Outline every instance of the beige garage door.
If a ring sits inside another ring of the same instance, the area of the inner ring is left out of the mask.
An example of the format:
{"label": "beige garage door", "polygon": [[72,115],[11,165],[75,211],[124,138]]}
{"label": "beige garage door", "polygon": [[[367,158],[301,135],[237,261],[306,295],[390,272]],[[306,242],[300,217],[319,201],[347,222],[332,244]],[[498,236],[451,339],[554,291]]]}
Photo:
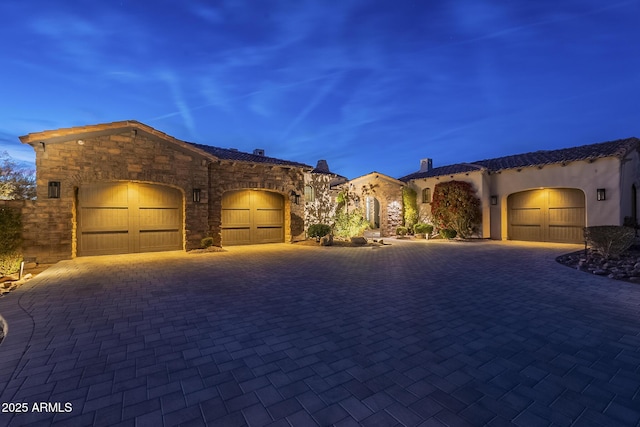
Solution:
{"label": "beige garage door", "polygon": [[222,245],[236,245],[284,242],[284,201],[282,195],[273,192],[253,190],[242,190],[224,193],[222,200]]}
{"label": "beige garage door", "polygon": [[538,189],[513,194],[508,197],[509,229],[509,238],[513,240],[540,241],[574,243],[580,243],[584,241],[583,234],[583,228],[585,224],[585,200],[584,193],[577,189]]}
{"label": "beige garage door", "polygon": [[159,185],[125,182],[94,184],[80,187],[78,191],[78,256],[177,250],[182,249],[182,196],[179,190]]}

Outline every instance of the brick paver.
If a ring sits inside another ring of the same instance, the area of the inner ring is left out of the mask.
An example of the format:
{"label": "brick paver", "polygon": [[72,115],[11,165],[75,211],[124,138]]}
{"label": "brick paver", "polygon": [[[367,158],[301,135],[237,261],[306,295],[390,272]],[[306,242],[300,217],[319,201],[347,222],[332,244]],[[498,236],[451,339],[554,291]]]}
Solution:
{"label": "brick paver", "polygon": [[[553,258],[578,246],[495,242],[392,241],[392,245],[378,248],[326,248],[281,244],[230,248],[228,252],[203,254],[165,253],[82,258],[58,263],[18,290],[0,300],[0,312],[8,324],[8,334],[0,346],[0,401],[8,411],[8,403],[27,403],[27,413],[0,413],[1,425],[285,425],[621,425],[640,426],[640,286],[593,276],[558,265]],[[34,402],[61,403],[42,412],[33,411]]]}

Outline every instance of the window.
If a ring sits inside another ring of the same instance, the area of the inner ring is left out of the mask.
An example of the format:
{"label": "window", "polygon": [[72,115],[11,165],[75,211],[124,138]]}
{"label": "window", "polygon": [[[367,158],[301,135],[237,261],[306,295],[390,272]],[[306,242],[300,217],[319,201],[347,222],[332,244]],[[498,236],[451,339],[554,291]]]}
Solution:
{"label": "window", "polygon": [[48,184],[48,197],[51,198],[60,198],[60,182],[54,181],[50,181]]}
{"label": "window", "polygon": [[431,201],[431,189],[429,188],[424,188],[422,191],[422,203],[430,203]]}
{"label": "window", "polygon": [[313,187],[309,185],[306,185],[305,187],[304,196],[305,202],[313,202],[315,199],[315,193]]}

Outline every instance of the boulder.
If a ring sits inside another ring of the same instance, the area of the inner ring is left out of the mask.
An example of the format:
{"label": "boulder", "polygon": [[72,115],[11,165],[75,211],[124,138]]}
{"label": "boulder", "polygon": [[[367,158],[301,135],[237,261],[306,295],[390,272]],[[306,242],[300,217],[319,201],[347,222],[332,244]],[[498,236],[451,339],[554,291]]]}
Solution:
{"label": "boulder", "polygon": [[329,235],[323,236],[320,240],[320,245],[323,246],[332,246],[333,244],[333,235],[331,234],[327,234]]}
{"label": "boulder", "polygon": [[360,237],[351,237],[351,239],[350,239],[352,244],[360,246],[368,244],[367,243],[367,239],[364,237],[358,236]]}

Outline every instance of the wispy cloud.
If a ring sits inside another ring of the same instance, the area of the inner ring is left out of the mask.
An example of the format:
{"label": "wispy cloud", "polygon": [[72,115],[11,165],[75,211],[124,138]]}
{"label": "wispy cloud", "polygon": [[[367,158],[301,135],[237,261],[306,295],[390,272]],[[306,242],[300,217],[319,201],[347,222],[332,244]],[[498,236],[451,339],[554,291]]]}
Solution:
{"label": "wispy cloud", "polygon": [[188,130],[192,137],[197,137],[196,127],[195,122],[191,113],[191,110],[184,98],[179,79],[170,71],[161,71],[158,76],[167,84],[169,88],[176,106],[185,126]]}

